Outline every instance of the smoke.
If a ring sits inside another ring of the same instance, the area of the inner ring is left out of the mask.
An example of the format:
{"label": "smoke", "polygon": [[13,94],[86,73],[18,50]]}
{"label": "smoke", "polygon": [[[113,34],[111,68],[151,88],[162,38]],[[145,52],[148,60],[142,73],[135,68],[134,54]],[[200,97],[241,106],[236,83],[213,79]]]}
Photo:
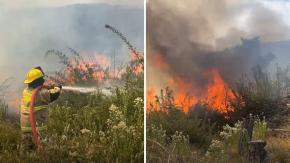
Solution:
{"label": "smoke", "polygon": [[[206,87],[212,80],[208,72],[213,69],[217,69],[223,79],[230,83],[236,81],[242,74],[246,74],[250,72],[252,67],[259,65],[266,68],[275,57],[272,53],[262,53],[261,42],[266,42],[283,40],[289,38],[289,28],[278,14],[262,5],[256,1],[247,1],[247,3],[240,3],[233,1],[221,0],[223,1],[197,0],[190,1],[182,0],[177,2],[175,1],[157,0],[148,2],[147,13],[147,52],[148,64],[147,68],[148,82],[148,87],[152,86],[157,87],[167,85],[166,81],[171,77],[173,80],[180,79],[195,86],[196,91],[204,91]],[[152,59],[156,55],[160,55],[169,68],[165,69],[160,68]],[[165,77],[162,81],[159,76]]]}
{"label": "smoke", "polygon": [[143,6],[144,2],[141,0],[56,0],[58,1],[52,0],[24,0],[26,1],[20,0],[14,0],[12,1],[0,1],[0,7],[8,9],[15,8],[28,8],[47,7],[47,6],[52,7],[61,6],[73,4],[81,4],[100,3],[104,3],[114,5],[116,5],[131,6],[143,8]]}
{"label": "smoke", "polygon": [[[21,91],[24,86],[23,81],[26,75],[27,71],[33,67],[40,66],[47,72],[55,71],[59,70],[61,65],[58,62],[57,57],[45,57],[45,53],[51,49],[59,50],[67,54],[72,54],[68,48],[72,48],[81,53],[89,55],[100,54],[105,55],[109,60],[115,55],[116,66],[123,64],[128,62],[130,58],[127,46],[114,34],[105,28],[105,24],[109,24],[115,27],[123,33],[134,45],[138,50],[143,51],[144,19],[143,9],[139,7],[129,6],[124,6],[105,4],[78,4],[58,7],[40,7],[30,8],[22,7],[11,9],[0,6],[0,83],[6,79],[11,78],[10,82],[11,88],[15,89],[11,94],[21,95]],[[95,56],[90,57],[95,59]]]}
{"label": "smoke", "polygon": [[116,60],[124,62],[128,57],[128,51],[126,45],[118,38],[104,27],[105,23],[114,25],[121,31],[136,45],[138,49],[143,49],[143,11],[140,9],[128,7],[106,5],[104,4],[92,4],[88,5],[75,5],[53,8],[45,8],[23,9],[15,10],[2,13],[0,17],[0,59],[0,82],[7,77],[24,78],[27,70],[34,66],[41,65],[45,71],[56,70],[54,61],[43,57],[46,51],[52,49],[57,49],[69,53],[68,46],[80,52],[89,53],[95,53],[111,55],[115,52],[118,58]]}

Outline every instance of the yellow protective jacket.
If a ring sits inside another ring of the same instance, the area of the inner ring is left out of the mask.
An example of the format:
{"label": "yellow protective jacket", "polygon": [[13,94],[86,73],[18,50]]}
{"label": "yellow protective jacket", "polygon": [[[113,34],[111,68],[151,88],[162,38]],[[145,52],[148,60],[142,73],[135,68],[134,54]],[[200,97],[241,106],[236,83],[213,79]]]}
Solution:
{"label": "yellow protective jacket", "polygon": [[[37,93],[36,98],[36,100],[34,106],[34,115],[36,123],[36,130],[39,131],[40,131],[46,128],[46,124],[48,119],[48,104],[51,102],[50,97],[50,91],[47,89],[43,88]],[[27,88],[23,91],[21,103],[20,118],[21,131],[24,132],[32,132],[32,131],[29,118],[30,111],[29,113],[29,107],[32,95],[33,89]]]}

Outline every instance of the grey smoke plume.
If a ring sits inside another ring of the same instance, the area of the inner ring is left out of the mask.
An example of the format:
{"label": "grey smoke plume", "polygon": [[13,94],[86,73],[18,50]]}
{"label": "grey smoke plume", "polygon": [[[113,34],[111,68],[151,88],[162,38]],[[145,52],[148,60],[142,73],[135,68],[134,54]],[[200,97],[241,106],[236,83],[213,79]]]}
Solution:
{"label": "grey smoke plume", "polygon": [[47,72],[59,70],[59,66],[57,58],[49,57],[45,59],[45,54],[47,50],[54,49],[59,50],[67,54],[71,54],[67,47],[72,48],[81,53],[85,53],[89,55],[100,54],[106,55],[110,59],[115,53],[116,57],[116,63],[124,64],[129,60],[128,49],[126,45],[110,31],[105,28],[105,24],[109,24],[115,27],[123,33],[134,45],[138,50],[143,51],[144,21],[143,9],[139,7],[102,4],[93,4],[80,4],[57,7],[23,8],[11,9],[0,7],[0,83],[6,79],[11,78],[11,88],[16,89],[14,94],[21,95],[21,91],[24,86],[23,81],[28,70],[33,67],[40,66]]}
{"label": "grey smoke plume", "polygon": [[[164,0],[155,0],[149,2],[147,9],[147,47],[148,69],[147,73],[148,77],[148,85],[159,85],[160,79],[157,71],[151,67],[157,67],[149,60],[158,53],[161,54],[163,59],[170,67],[166,74],[175,78],[181,78],[188,83],[192,83],[200,91],[204,91],[204,89],[211,81],[209,75],[205,73],[212,69],[217,69],[220,73],[223,79],[230,83],[233,82],[243,74],[249,73],[252,67],[258,65],[266,68],[275,57],[272,53],[263,53],[261,47],[261,41],[274,41],[286,39],[289,35],[288,31],[288,26],[284,24],[277,14],[261,5],[255,2],[240,6],[235,6],[227,0],[217,1],[203,0],[205,1],[197,0],[190,1],[184,0],[171,2]],[[247,13],[245,19],[241,13]]]}
{"label": "grey smoke plume", "polygon": [[38,65],[44,67],[44,71],[56,70],[54,60],[50,60],[43,57],[47,50],[54,49],[60,50],[69,53],[68,47],[72,48],[80,52],[106,54],[109,58],[113,53],[117,53],[117,61],[124,62],[129,58],[127,47],[113,34],[104,28],[105,23],[110,24],[116,27],[121,31],[136,45],[138,49],[143,49],[143,10],[140,8],[136,8],[121,6],[117,6],[102,4],[90,4],[86,5],[74,5],[52,8],[41,8],[21,9],[5,11],[1,12],[0,17],[0,82],[8,77],[12,77],[23,80],[25,76],[26,71],[33,67]]}

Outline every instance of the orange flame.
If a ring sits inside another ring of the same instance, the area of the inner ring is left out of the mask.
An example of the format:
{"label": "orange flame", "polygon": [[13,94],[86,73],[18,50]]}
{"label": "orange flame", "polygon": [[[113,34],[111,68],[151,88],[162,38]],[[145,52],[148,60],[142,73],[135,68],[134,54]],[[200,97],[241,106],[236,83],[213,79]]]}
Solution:
{"label": "orange flame", "polygon": [[[111,63],[107,56],[98,54],[93,54],[87,55],[88,54],[83,54],[78,58],[70,58],[68,64],[64,68],[62,73],[57,74],[47,81],[48,84],[53,83],[57,81],[59,83],[63,83],[71,85],[82,84],[92,84],[96,83],[105,82],[117,79],[121,79],[122,75],[126,73],[126,67],[114,69],[111,67]],[[139,73],[143,72],[143,64],[138,62],[137,61],[137,57],[133,55],[130,56],[132,56],[130,62],[134,62],[133,67],[134,65],[133,70],[135,74],[139,74]]]}
{"label": "orange flame", "polygon": [[131,63],[135,63],[133,66],[133,72],[137,75],[143,72],[144,70],[144,66],[143,64],[139,62],[141,58],[142,60],[144,59],[143,55],[139,54],[131,53]]}
{"label": "orange flame", "polygon": [[[187,83],[185,82],[181,79],[177,79],[176,81],[178,92],[176,92],[176,94],[174,98],[175,102],[175,104],[179,107],[183,109],[183,111],[188,112],[190,108],[191,107],[195,105],[198,101],[198,99],[197,97],[190,94],[194,89],[192,84],[191,83]],[[173,83],[173,81],[172,81],[169,83]]]}
{"label": "orange flame", "polygon": [[[173,89],[174,93],[174,101],[175,105],[182,109],[184,112],[188,112],[192,108],[198,103],[204,103],[208,105],[212,109],[218,111],[222,113],[226,113],[232,110],[230,106],[230,100],[233,100],[235,98],[234,94],[226,82],[222,78],[220,74],[217,69],[212,69],[207,72],[203,72],[207,74],[211,82],[201,94],[196,91],[197,89],[194,83],[190,83],[180,78],[174,77],[168,81],[168,85],[170,89]],[[156,64],[157,68],[162,69],[168,69],[169,67],[160,54],[156,54],[153,58],[152,62]],[[151,98],[156,96],[155,90],[151,86],[147,93],[147,107],[154,102],[155,98]]]}
{"label": "orange flame", "polygon": [[153,57],[152,62],[153,60],[154,65],[156,65],[161,69],[168,69],[169,67],[167,63],[166,63],[161,55],[162,54],[156,53],[158,54],[151,56]]}
{"label": "orange flame", "polygon": [[60,80],[68,84],[73,85],[78,83],[79,82],[98,82],[104,80],[105,76],[105,71],[110,65],[110,63],[107,57],[103,55],[96,55],[93,57],[83,57],[80,59],[71,59],[69,62],[69,66],[65,67],[64,69],[64,73]]}
{"label": "orange flame", "polygon": [[233,93],[230,89],[227,83],[224,82],[219,73],[216,69],[214,69],[210,71],[210,73],[212,77],[212,81],[213,81],[208,87],[207,91],[206,100],[210,106],[218,111],[225,113],[232,110],[230,107],[229,102],[229,100],[234,99],[235,97]]}
{"label": "orange flame", "polygon": [[147,108],[145,109],[150,110],[151,108],[155,108],[153,109],[158,110],[158,108],[155,101],[156,100],[155,96],[156,98],[156,93],[154,87],[153,89],[152,87],[148,89],[146,97],[146,104]]}

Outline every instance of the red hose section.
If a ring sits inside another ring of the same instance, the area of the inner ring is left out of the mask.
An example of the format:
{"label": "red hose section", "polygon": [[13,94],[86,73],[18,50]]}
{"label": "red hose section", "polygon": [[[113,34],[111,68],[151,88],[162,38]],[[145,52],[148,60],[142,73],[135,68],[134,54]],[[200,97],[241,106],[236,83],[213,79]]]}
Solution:
{"label": "red hose section", "polygon": [[29,114],[31,129],[32,127],[32,134],[34,141],[37,146],[40,144],[40,139],[36,130],[36,122],[34,116],[34,111],[33,113],[34,107],[34,105],[36,100],[37,94],[43,87],[44,86],[40,86],[36,88],[35,88],[32,93],[32,96],[30,101],[29,110],[30,114]]}

